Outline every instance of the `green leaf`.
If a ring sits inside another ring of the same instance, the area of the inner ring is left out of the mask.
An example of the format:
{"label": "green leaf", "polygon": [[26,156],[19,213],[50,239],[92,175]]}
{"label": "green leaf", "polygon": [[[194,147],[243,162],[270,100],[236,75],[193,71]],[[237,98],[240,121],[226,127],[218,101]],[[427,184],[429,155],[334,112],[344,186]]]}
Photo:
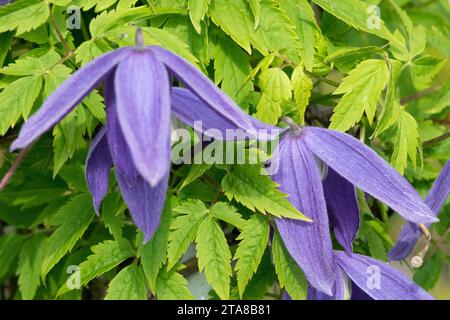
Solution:
{"label": "green leaf", "polygon": [[234,256],[234,260],[238,260],[234,269],[237,273],[237,278],[240,296],[242,296],[247,285],[252,276],[256,271],[260,263],[269,239],[269,223],[267,217],[255,214],[246,223],[246,225],[237,240],[241,240]]}
{"label": "green leaf", "polygon": [[308,285],[305,275],[291,256],[285,247],[283,242],[278,232],[275,232],[272,244],[272,248],[273,260],[278,277],[280,286],[285,288],[293,300],[306,300]]}
{"label": "green leaf", "polygon": [[201,272],[205,270],[206,279],[222,300],[228,300],[230,292],[230,277],[232,273],[231,266],[231,253],[227,243],[227,240],[221,228],[214,218],[209,216],[203,220],[199,227],[196,239],[199,271]]}
{"label": "green leaf", "polygon": [[387,261],[387,249],[380,235],[373,229],[371,224],[364,222],[361,227],[361,234],[365,237],[371,256],[382,261]]}
{"label": "green leaf", "polygon": [[95,17],[91,22],[89,26],[89,29],[93,38],[97,38],[105,36],[108,32],[120,27],[132,21],[141,19],[152,13],[149,8],[140,6],[142,7],[131,8],[127,8],[115,9],[108,11],[104,11]]}
{"label": "green leaf", "polygon": [[43,64],[39,59],[32,57],[28,57],[16,60],[15,62],[10,64],[7,66],[0,69],[0,73],[6,75],[21,76],[36,75],[40,75],[45,72],[45,68]]}
{"label": "green leaf", "polygon": [[0,67],[2,67],[4,63],[7,56],[9,49],[10,51],[12,41],[13,39],[13,32],[3,32],[5,33],[0,33]]}
{"label": "green leaf", "polygon": [[295,25],[296,26],[296,30],[302,44],[301,49],[301,55],[306,71],[312,72],[314,64],[314,52],[315,38],[316,34],[321,34],[320,29],[317,25],[314,12],[310,4],[307,0],[279,0],[280,7]]}
{"label": "green leaf", "polygon": [[237,209],[227,203],[223,202],[217,202],[210,209],[212,216],[218,219],[226,222],[236,227],[241,231],[244,227],[246,222],[237,211]]}
{"label": "green leaf", "polygon": [[135,265],[133,264],[128,266],[119,272],[114,279],[110,282],[109,286],[105,300],[147,300],[147,292],[145,284],[145,281],[142,270]]}
{"label": "green leaf", "polygon": [[221,83],[221,89],[233,99],[239,103],[250,94],[253,89],[251,82],[246,82],[246,78],[250,71],[249,57],[244,51],[228,38],[224,37],[221,37],[216,47],[214,64],[215,72],[214,76],[216,85]]}
{"label": "green leaf", "polygon": [[24,241],[26,239],[24,236],[13,233],[8,235],[7,235],[0,238],[0,257],[1,255],[0,264],[0,282],[4,283],[3,282],[10,274],[19,254]]}
{"label": "green leaf", "polygon": [[397,83],[401,70],[401,62],[394,60],[388,60],[389,72],[390,73],[386,96],[381,114],[379,117],[375,132],[374,132],[373,136],[376,137],[396,123],[397,120],[400,114],[401,108],[399,99],[397,96]]}
{"label": "green leaf", "polygon": [[263,174],[263,170],[260,166],[242,165],[234,166],[232,171],[228,172],[222,181],[222,186],[226,195],[230,200],[234,199],[253,211],[257,210],[264,214],[268,213],[277,217],[285,217],[307,221],[311,220],[302,214],[287,200],[287,196],[277,189],[277,184],[268,176]]}
{"label": "green leaf", "polygon": [[192,164],[189,171],[187,176],[185,177],[179,190],[181,190],[188,185],[194,181],[199,178],[211,168],[213,166],[210,164]]}
{"label": "green leaf", "polygon": [[417,90],[422,90],[428,88],[434,78],[439,72],[445,64],[445,60],[431,56],[427,55],[419,58],[412,61],[411,66],[411,74],[412,80],[414,85]]}
{"label": "green leaf", "polygon": [[266,295],[268,291],[274,284],[276,280],[276,273],[272,261],[270,250],[267,246],[257,270],[247,285],[244,292],[242,299],[247,300],[261,300],[267,297]]}
{"label": "green leaf", "polygon": [[257,106],[257,110],[256,117],[263,121],[274,125],[278,123],[278,119],[281,117],[282,105],[287,103],[292,98],[292,88],[290,79],[281,68],[270,68],[261,72],[259,83],[262,93],[260,100]]}
{"label": "green leaf", "polygon": [[208,10],[209,0],[188,0],[188,5],[190,18],[195,29],[198,33],[201,33],[201,22],[204,18]]}
{"label": "green leaf", "polygon": [[97,92],[99,91],[93,90],[83,101],[83,103],[91,113],[94,117],[104,124],[105,123],[106,115],[104,102],[104,98]]}
{"label": "green leaf", "polygon": [[60,175],[66,182],[71,190],[75,190],[75,191],[87,193],[88,189],[86,181],[84,172],[84,168],[80,165],[70,165],[66,166],[61,170]]}
{"label": "green leaf", "polygon": [[403,109],[401,112],[397,121],[397,133],[395,138],[394,147],[394,151],[392,155],[391,161],[391,165],[403,174],[404,170],[407,165],[407,158],[409,157],[414,167],[415,167],[416,163],[416,157],[418,149],[421,150],[419,129],[416,121],[413,116]]}
{"label": "green leaf", "polygon": [[264,94],[270,99],[276,102],[282,103],[287,101],[291,99],[292,95],[292,89],[289,77],[286,74],[281,68],[271,68],[266,70],[261,73],[259,83],[260,87]]}
{"label": "green leaf", "polygon": [[104,221],[105,225],[108,229],[111,235],[117,240],[122,238],[122,229],[124,222],[124,212],[126,208],[125,204],[121,200],[120,193],[109,193],[103,201],[101,215]]}
{"label": "green leaf", "polygon": [[[373,14],[369,8],[369,4],[359,0],[342,0],[338,1],[332,0],[314,0],[312,1],[332,15],[358,30],[361,30],[378,36],[387,40],[394,40],[393,36],[387,28],[381,18],[376,19],[377,21],[372,21]],[[379,25],[377,25],[378,21]]]}
{"label": "green leaf", "polygon": [[67,79],[68,79],[72,72],[72,70],[64,65],[59,64],[50,69],[44,76],[45,82],[44,91],[44,95],[47,97],[51,94]]}
{"label": "green leaf", "polygon": [[48,5],[45,1],[37,0],[19,0],[7,5],[0,7],[0,32],[11,31],[17,29],[16,34],[19,35],[36,28],[46,22],[49,16],[49,10]]}
{"label": "green leaf", "polygon": [[160,270],[165,262],[167,257],[167,253],[169,237],[169,231],[171,219],[171,204],[170,200],[167,200],[162,214],[160,226],[151,240],[142,246],[139,250],[138,255],[141,259],[142,267],[150,289],[154,293],[156,293],[156,281]]}
{"label": "green leaf", "polygon": [[[80,286],[85,286],[88,282],[114,268],[128,258],[132,257],[134,255],[134,251],[128,240],[123,238],[113,241],[107,240],[91,247],[92,255],[88,256],[86,260],[79,265],[80,272],[71,275],[66,283],[72,281],[70,280],[81,275],[80,280]],[[71,290],[65,283],[59,290],[57,294],[59,296]]]}
{"label": "green leaf", "polygon": [[426,44],[426,39],[425,28],[422,26],[414,27],[413,23],[407,13],[403,10],[400,7],[396,2],[392,0],[388,0],[389,5],[394,9],[396,15],[402,22],[405,28],[404,37],[403,36],[400,38],[407,38],[407,44],[402,49],[397,43],[393,43],[393,53],[395,57],[400,52],[399,60],[401,55],[403,55],[406,57],[402,61],[410,61],[424,51]]}
{"label": "green leaf", "polygon": [[92,39],[82,43],[75,51],[76,61],[84,65],[86,64],[95,58],[109,51],[110,49],[109,45],[102,39]]}
{"label": "green leaf", "polygon": [[251,53],[251,44],[265,56],[270,52],[284,52],[294,62],[299,62],[299,52],[298,50],[301,46],[295,31],[295,27],[282,10],[279,9],[276,2],[272,0],[262,0],[260,19],[258,28],[255,30],[255,20],[251,8],[246,0],[215,0],[211,2],[209,11],[213,22],[217,25],[237,43],[249,53]]}
{"label": "green leaf", "polygon": [[259,25],[260,18],[261,12],[261,0],[248,0],[248,2],[254,18],[254,28],[256,29]]}
{"label": "green leaf", "polygon": [[374,46],[358,47],[351,47],[347,46],[343,47],[336,47],[330,46],[328,49],[328,54],[323,61],[326,63],[334,63],[339,70],[345,73],[348,73],[360,63],[365,60],[369,59],[373,54],[381,52],[382,48]]}
{"label": "green leaf", "polygon": [[84,138],[84,135],[86,131],[86,110],[82,107],[78,107],[66,116],[53,130],[53,134],[54,138],[53,142],[54,160],[54,166],[53,171],[55,177],[66,161],[72,157],[76,151],[86,146],[86,142]]}
{"label": "green leaf", "polygon": [[209,46],[208,29],[203,27],[201,34],[198,34],[190,21],[190,18],[185,16],[179,15],[171,15],[166,22],[163,27],[166,31],[175,36],[180,40],[187,45],[189,50],[201,63],[202,69],[206,69],[205,66],[209,64],[210,60]]}
{"label": "green leaf", "polygon": [[19,276],[18,281],[19,288],[21,293],[22,299],[26,300],[30,300],[34,298],[37,289],[40,284],[40,271],[45,255],[45,246],[46,236],[42,234],[39,234],[27,240],[23,246],[19,256],[17,272]]}
{"label": "green leaf", "polygon": [[378,99],[381,93],[386,86],[389,79],[389,72],[385,62],[383,60],[369,59],[361,63],[353,70],[349,74],[335,91],[334,94],[344,94],[335,109],[331,121],[330,128],[335,130],[346,131],[358,122],[362,117],[365,111],[369,123],[372,123],[375,113]]}
{"label": "green leaf", "polygon": [[73,197],[71,201],[65,205],[54,215],[50,221],[51,225],[60,225],[51,235],[48,239],[46,256],[42,266],[41,273],[43,279],[47,274],[61,259],[68,252],[72,249],[84,233],[92,220],[95,214],[90,195],[86,194]]}
{"label": "green leaf", "polygon": [[262,94],[259,101],[257,105],[257,112],[254,116],[263,122],[273,125],[276,125],[282,113],[280,103],[269,99],[266,95]]}
{"label": "green leaf", "polygon": [[416,271],[413,277],[414,282],[418,284],[423,288],[427,290],[434,288],[439,280],[444,262],[444,258],[441,251],[438,251],[428,258],[422,267]]}
{"label": "green leaf", "polygon": [[294,95],[295,100],[297,105],[299,116],[299,123],[304,126],[304,117],[306,108],[309,104],[309,101],[313,87],[313,83],[311,79],[307,76],[305,72],[302,64],[299,64],[294,70],[291,78]]}
{"label": "green leaf", "polygon": [[194,297],[187,287],[188,283],[186,279],[180,274],[174,270],[169,271],[164,267],[158,275],[156,283],[156,295],[159,300],[193,300]]}
{"label": "green leaf", "polygon": [[175,218],[171,227],[171,231],[169,235],[168,258],[168,269],[170,270],[176,264],[188,247],[194,240],[196,236],[199,227],[208,210],[201,200],[189,200],[173,210],[176,212],[181,214]]}
{"label": "green leaf", "polygon": [[19,119],[21,115],[25,118],[27,118],[31,111],[33,105],[40,92],[42,84],[42,76],[38,75],[34,76],[29,76],[18,79],[7,86],[0,94],[0,135],[4,135],[10,127],[14,126]]}

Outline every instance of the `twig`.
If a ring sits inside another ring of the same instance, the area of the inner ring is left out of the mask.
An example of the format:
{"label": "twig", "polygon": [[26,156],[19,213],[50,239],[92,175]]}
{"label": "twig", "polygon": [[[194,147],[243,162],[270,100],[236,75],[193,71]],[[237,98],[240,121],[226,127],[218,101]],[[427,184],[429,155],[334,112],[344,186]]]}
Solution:
{"label": "twig", "polygon": [[418,100],[424,97],[432,94],[438,91],[435,87],[430,87],[430,88],[423,90],[425,91],[418,92],[412,95],[408,96],[400,100],[401,105],[405,105],[412,101],[417,100]]}
{"label": "twig", "polygon": [[212,178],[206,174],[202,176],[202,179],[208,183],[215,189],[217,193],[215,197],[211,203],[211,206],[218,202],[222,196],[223,195],[223,191],[221,185],[218,183]]}
{"label": "twig", "polygon": [[54,28],[58,38],[68,53],[73,53],[72,49],[69,46],[64,37],[59,29],[57,25],[57,22],[53,14],[51,5],[50,7],[49,5],[49,13],[51,22]]}
{"label": "twig", "polygon": [[423,146],[424,148],[429,147],[433,145],[437,144],[449,138],[450,138],[450,131],[449,131],[437,137],[431,139],[424,142],[423,141]]}
{"label": "twig", "polygon": [[450,226],[444,233],[437,243],[434,246],[434,248],[430,255],[432,255],[436,253],[436,252],[440,247],[446,240],[448,236],[450,233]]}
{"label": "twig", "polygon": [[339,83],[334,81],[330,79],[325,78],[323,77],[307,71],[305,72],[310,76],[315,77],[321,81],[327,84],[335,87],[339,87],[340,84]]}
{"label": "twig", "polygon": [[22,149],[15,160],[10,168],[0,182],[0,193],[4,189],[19,166],[24,159],[29,150],[30,150],[31,146],[28,147],[23,149]]}

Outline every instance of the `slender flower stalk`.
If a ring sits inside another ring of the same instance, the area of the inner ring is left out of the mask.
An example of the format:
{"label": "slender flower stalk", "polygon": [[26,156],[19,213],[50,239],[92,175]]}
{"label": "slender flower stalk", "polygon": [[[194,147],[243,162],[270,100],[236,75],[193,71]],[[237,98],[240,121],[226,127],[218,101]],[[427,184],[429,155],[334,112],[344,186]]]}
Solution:
{"label": "slender flower stalk", "polygon": [[[333,296],[338,277],[336,261],[331,241],[329,214],[337,239],[349,254],[352,250],[351,244],[356,235],[359,225],[359,213],[354,188],[357,187],[388,205],[406,219],[418,223],[429,223],[438,220],[411,185],[394,169],[373,151],[357,139],[347,134],[322,128],[306,127],[301,128],[289,121],[290,129],[281,139],[279,149],[272,161],[277,161],[280,169],[271,176],[280,186],[280,190],[289,195],[289,199],[294,206],[311,219],[314,223],[309,223],[287,219],[275,219],[278,229],[289,252],[304,272],[311,286],[329,296]],[[322,181],[323,170],[319,170],[318,162],[323,162],[328,168],[328,176]]]}
{"label": "slender flower stalk", "polygon": [[379,260],[358,254],[350,253],[339,251],[334,251],[334,256],[339,270],[337,279],[332,296],[326,295],[314,288],[310,287],[308,291],[308,299],[313,300],[368,300],[372,299],[377,300],[434,300],[434,298],[419,286],[412,281],[401,272],[388,264]]}
{"label": "slender flower stalk", "polygon": [[[227,129],[242,130],[250,137],[258,139],[258,129],[270,127],[244,113],[231,99],[223,93],[204,75],[184,59],[159,46],[144,47],[142,29],[136,29],[136,47],[124,47],[100,56],[76,72],[66,81],[48,98],[40,109],[22,127],[18,137],[11,146],[11,151],[26,148],[41,135],[59,122],[70,112],[104,79],[105,85],[105,99],[107,110],[107,124],[96,136],[90,148],[86,163],[86,176],[89,188],[93,196],[94,205],[97,212],[108,189],[109,170],[114,166],[118,184],[136,225],[144,232],[145,241],[149,241],[159,224],[168,185],[171,154],[171,113],[190,126],[196,121],[202,121],[202,131],[213,129],[223,135],[217,137],[223,138]],[[187,89],[172,88],[169,73],[175,76]],[[267,135],[262,138],[273,138],[278,133],[276,129],[272,135]]]}

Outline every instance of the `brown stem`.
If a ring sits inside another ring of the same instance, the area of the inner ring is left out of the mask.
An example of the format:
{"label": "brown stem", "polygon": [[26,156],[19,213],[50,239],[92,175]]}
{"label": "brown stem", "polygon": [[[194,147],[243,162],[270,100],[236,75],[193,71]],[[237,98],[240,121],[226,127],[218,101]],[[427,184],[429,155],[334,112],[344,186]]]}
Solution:
{"label": "brown stem", "polygon": [[450,233],[450,226],[444,233],[437,243],[436,243],[432,252],[431,255],[433,255],[440,247],[446,240],[448,236]]}
{"label": "brown stem", "polygon": [[57,22],[53,14],[51,5],[50,7],[49,5],[49,14],[51,22],[54,28],[58,38],[68,53],[72,53],[72,49],[69,46],[64,37],[59,29],[57,25]]}
{"label": "brown stem", "polygon": [[423,264],[423,259],[428,251],[430,246],[431,239],[431,235],[427,227],[423,224],[418,225],[425,237],[425,244],[422,250],[415,256],[411,259],[411,264],[413,268],[420,268]]}
{"label": "brown stem", "polygon": [[15,160],[10,168],[4,176],[0,182],[0,193],[4,189],[9,182],[11,178],[14,174],[30,149],[31,147],[30,145],[29,147],[22,149]]}
{"label": "brown stem", "polygon": [[433,145],[437,144],[449,138],[450,138],[450,131],[449,131],[437,137],[431,139],[424,142],[423,141],[423,146],[424,148],[429,147]]}
{"label": "brown stem", "polygon": [[438,91],[435,87],[431,87],[424,90],[425,91],[418,92],[410,96],[408,96],[400,100],[401,105],[405,105],[412,101],[417,100],[418,100],[424,97],[432,94]]}
{"label": "brown stem", "polygon": [[208,183],[214,188],[215,188],[217,193],[215,198],[213,199],[212,204],[213,205],[219,201],[223,194],[223,191],[221,185],[218,183],[212,178],[206,174],[202,176],[202,179]]}

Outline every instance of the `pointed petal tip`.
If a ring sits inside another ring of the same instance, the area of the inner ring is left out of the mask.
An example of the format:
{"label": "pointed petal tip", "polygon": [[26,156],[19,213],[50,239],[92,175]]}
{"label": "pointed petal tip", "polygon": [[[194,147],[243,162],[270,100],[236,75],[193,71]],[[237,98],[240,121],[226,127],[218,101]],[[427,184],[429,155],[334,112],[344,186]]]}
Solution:
{"label": "pointed petal tip", "polygon": [[14,140],[9,149],[9,152],[12,153],[19,149],[20,149],[24,148],[21,146],[19,138],[16,138],[18,139]]}
{"label": "pointed petal tip", "polygon": [[73,110],[98,84],[112,69],[130,53],[130,48],[124,47],[104,54],[79,69],[75,72],[66,80],[50,95],[47,98],[37,112],[34,113],[22,126],[17,141],[12,147],[13,150],[26,147],[36,140],[47,131],[52,128]]}

